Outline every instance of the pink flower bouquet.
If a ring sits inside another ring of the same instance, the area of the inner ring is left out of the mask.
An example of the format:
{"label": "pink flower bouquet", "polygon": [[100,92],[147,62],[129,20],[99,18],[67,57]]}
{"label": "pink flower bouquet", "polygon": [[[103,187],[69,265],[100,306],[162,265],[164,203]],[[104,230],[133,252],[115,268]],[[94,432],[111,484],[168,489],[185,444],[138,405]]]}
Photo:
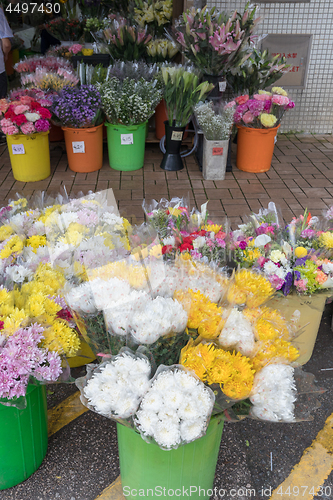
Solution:
{"label": "pink flower bouquet", "polygon": [[60,68],[71,70],[73,69],[71,62],[63,58],[49,55],[47,56],[35,56],[28,58],[22,60],[15,64],[14,69],[19,73],[30,73],[35,72],[37,68],[44,68],[50,71],[56,71]]}
{"label": "pink flower bouquet", "polygon": [[235,99],[237,106],[234,115],[234,120],[235,124],[253,128],[270,128],[277,127],[280,123],[285,111],[294,107],[295,106],[294,102],[290,100],[286,91],[280,87],[273,87],[271,92],[268,92],[260,90],[250,98],[249,95],[244,95],[240,96]]}
{"label": "pink flower bouquet", "polygon": [[20,95],[16,90],[17,100],[4,99],[0,100],[0,127],[2,132],[7,135],[21,134],[25,135],[42,132],[47,132],[50,127],[51,112],[47,108],[51,103],[49,100],[43,97],[39,99],[34,98],[29,95]]}

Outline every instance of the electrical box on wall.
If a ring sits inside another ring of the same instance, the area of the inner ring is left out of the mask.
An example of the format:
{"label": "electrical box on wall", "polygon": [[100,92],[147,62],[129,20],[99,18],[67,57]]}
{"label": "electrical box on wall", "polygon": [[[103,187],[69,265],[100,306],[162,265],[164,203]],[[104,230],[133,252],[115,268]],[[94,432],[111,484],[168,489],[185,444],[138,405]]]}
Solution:
{"label": "electrical box on wall", "polygon": [[288,88],[303,89],[306,87],[306,81],[311,47],[312,35],[304,34],[300,35],[288,34],[269,34],[261,41],[261,50],[268,50],[269,54],[273,56],[277,54],[280,54],[286,58],[286,61],[289,66],[289,71],[282,76],[275,84],[276,85]]}

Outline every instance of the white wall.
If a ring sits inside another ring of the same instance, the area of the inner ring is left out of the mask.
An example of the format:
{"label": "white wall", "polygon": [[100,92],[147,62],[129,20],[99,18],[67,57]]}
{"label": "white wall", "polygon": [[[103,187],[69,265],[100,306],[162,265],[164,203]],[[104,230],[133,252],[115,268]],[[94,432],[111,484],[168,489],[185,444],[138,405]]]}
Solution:
{"label": "white wall", "polygon": [[[285,87],[296,104],[295,108],[284,115],[280,131],[285,132],[292,131],[323,134],[333,133],[333,0],[311,0],[310,3],[259,3],[259,15],[264,18],[258,27],[257,34],[278,34],[282,33],[295,34],[313,34],[307,80],[305,89],[289,89]],[[236,10],[243,11],[247,0],[220,0],[216,1],[208,0],[207,4],[210,8],[215,5],[217,9],[229,11]]]}

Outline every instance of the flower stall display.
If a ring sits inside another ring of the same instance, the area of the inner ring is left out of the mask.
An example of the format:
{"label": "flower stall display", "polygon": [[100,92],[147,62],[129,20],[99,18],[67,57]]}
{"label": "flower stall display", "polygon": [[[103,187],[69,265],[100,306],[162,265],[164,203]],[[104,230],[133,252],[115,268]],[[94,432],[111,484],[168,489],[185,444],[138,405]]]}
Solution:
{"label": "flower stall display", "polygon": [[92,172],[101,169],[103,162],[103,120],[101,106],[101,96],[98,90],[92,85],[83,85],[78,88],[64,88],[59,95],[53,98],[52,112],[55,119],[61,126],[64,131],[67,155],[70,169],[76,172]]}
{"label": "flower stall display", "polygon": [[233,122],[234,106],[232,102],[227,105],[220,105],[215,106],[211,100],[210,102],[200,103],[194,108],[196,119],[204,135],[203,152],[203,165],[202,163],[203,178],[210,180],[224,180],[225,176],[226,167],[229,143]]}
{"label": "flower stall display", "polygon": [[34,56],[26,58],[20,61],[15,65],[14,69],[20,74],[28,74],[36,72],[37,69],[41,69],[43,68],[49,71],[56,71],[61,68],[70,71],[72,70],[72,66],[70,62],[62,57],[57,57],[47,55],[49,56]]}
{"label": "flower stall display", "polygon": [[[199,445],[206,431],[210,433],[209,418],[212,425],[224,412],[242,400],[248,400],[253,418],[282,422],[295,422],[300,418],[294,404],[297,397],[295,372],[292,364],[299,356],[299,352],[290,342],[292,333],[296,327],[288,325],[281,314],[263,306],[275,290],[264,277],[247,270],[241,270],[230,282],[222,306],[207,301],[207,297],[191,290],[191,281],[184,279],[185,288],[174,295],[181,305],[190,293],[190,313],[186,315],[193,337],[183,349],[180,358],[181,367],[177,362],[168,367],[156,359],[145,336],[140,336],[139,349],[131,352],[123,347],[118,354],[105,361],[91,373],[77,382],[82,394],[81,401],[91,409],[118,422],[119,449],[122,481],[127,484],[132,482],[124,462],[128,459],[128,447],[132,444],[142,449],[146,440],[152,447],[145,455],[145,461],[152,465],[156,460],[157,447],[170,453],[187,453],[187,445],[195,440]],[[101,289],[100,281],[92,298],[96,301],[103,301],[105,308],[112,303],[112,292],[119,298],[119,292],[115,292],[115,282]],[[276,402],[266,406],[268,387],[274,387],[272,382],[274,375],[282,382]],[[146,355],[143,374],[142,368],[130,370],[134,363],[133,359],[142,354]],[[173,470],[171,481],[176,481],[181,472]],[[140,488],[146,480],[146,475],[140,474],[139,482]],[[155,319],[145,319],[145,331]],[[121,390],[127,392],[120,402],[118,396]],[[131,309],[139,307],[132,299],[130,305]],[[157,321],[160,307],[155,309],[154,317]],[[145,316],[147,305],[138,313]],[[100,269],[100,275],[105,277],[105,269]],[[129,321],[130,330],[137,324]],[[89,303],[88,296],[84,293],[85,301]],[[154,375],[155,363],[158,369]],[[260,390],[263,384],[266,392]],[[142,441],[137,442],[140,434]]]}
{"label": "flower stall display", "polygon": [[171,25],[173,10],[172,11],[173,4],[172,0],[166,0],[162,1],[150,0],[144,1],[140,0],[136,0],[134,8],[134,21],[142,28],[146,27],[148,31],[152,36],[157,37],[163,35],[166,29]]}
{"label": "flower stall display", "polygon": [[59,40],[64,41],[79,41],[84,34],[85,20],[74,19],[62,17],[57,17],[45,24],[45,29],[53,36]]}
{"label": "flower stall display", "polygon": [[[64,356],[74,355],[80,344],[77,334],[65,319],[67,307],[57,294],[60,285],[59,274],[55,273],[45,263],[39,266],[32,281],[28,281],[34,273],[22,264],[12,266],[14,256],[24,252],[22,239],[14,245],[13,237],[1,243],[1,267],[7,266],[7,281],[15,281],[16,287],[12,291],[2,286],[0,290],[0,387],[0,399],[1,445],[0,450],[2,466],[0,489],[6,489],[23,481],[37,470],[44,458],[47,450],[47,421],[46,392],[44,384],[57,381],[61,375],[63,381],[68,379],[68,371],[62,360]],[[28,248],[28,241],[37,248],[37,237],[25,240]],[[19,459],[24,452],[24,460]],[[15,214],[11,219],[14,224]],[[16,267],[16,273],[11,272]]]}
{"label": "flower stall display", "polygon": [[164,91],[163,95],[167,112],[168,122],[165,122],[166,138],[166,150],[160,167],[165,170],[174,171],[180,170],[184,168],[180,153],[180,149],[185,129],[192,115],[195,105],[199,102],[204,99],[214,86],[206,81],[199,84],[199,77],[196,71],[192,68],[186,68],[182,66],[164,66],[161,68],[164,85]]}
{"label": "flower stall display", "polygon": [[239,96],[235,100],[237,105],[234,116],[234,120],[238,130],[237,147],[237,155],[236,164],[239,169],[250,172],[264,172],[270,169],[273,153],[276,135],[283,116],[286,110],[291,109],[295,106],[294,102],[290,100],[286,91],[280,87],[273,87],[270,92],[260,90],[250,98],[248,95]]}
{"label": "flower stall display", "polygon": [[137,61],[141,59],[145,60],[147,52],[147,44],[151,41],[152,37],[147,31],[147,28],[142,28],[126,19],[112,14],[113,15],[109,15],[109,22],[107,27],[103,31],[102,41],[106,43],[111,57],[114,61],[118,60],[125,61]]}
{"label": "flower stall display", "polygon": [[121,171],[137,170],[143,167],[144,161],[145,144],[146,132],[148,120],[154,113],[156,106],[162,97],[162,92],[156,79],[148,81],[144,78],[137,80],[126,78],[120,81],[117,77],[112,77],[103,84],[97,86],[101,94],[102,104],[102,108],[106,117],[107,134],[108,138],[108,150],[110,167]]}
{"label": "flower stall display", "polygon": [[218,12],[214,8],[190,9],[177,20],[173,29],[173,38],[179,45],[186,58],[197,67],[208,81],[214,83],[215,87],[210,96],[219,97],[226,87],[226,74],[231,68],[235,68],[243,62],[243,50],[248,43],[260,18],[255,19],[256,8],[247,3],[243,14],[236,11],[230,16],[227,12]]}
{"label": "flower stall display", "polygon": [[50,106],[50,102],[46,99],[42,98],[41,100],[27,95],[21,95],[17,100],[1,99],[1,114],[0,127],[2,132],[6,134],[13,174],[15,179],[23,182],[38,181],[47,178],[50,174],[50,159],[48,135],[50,124],[51,113],[49,109],[42,104]]}
{"label": "flower stall display", "polygon": [[255,48],[251,44],[246,50],[249,56],[240,66],[232,67],[228,73],[227,78],[229,84],[235,94],[244,94],[253,95],[259,90],[264,90],[271,86],[285,74],[289,71],[289,66],[286,62],[285,57],[278,55],[272,56],[268,54],[267,50],[261,51]]}
{"label": "flower stall display", "polygon": [[35,88],[36,87],[45,90],[53,91],[58,92],[65,87],[74,87],[78,84],[79,80],[73,71],[64,68],[60,68],[56,71],[47,70],[46,68],[37,68],[34,73],[26,74],[21,74],[21,82],[23,86]]}
{"label": "flower stall display", "polygon": [[[295,422],[309,418],[301,414],[298,393],[299,381],[308,377],[298,367],[304,345],[299,342],[303,311],[294,306],[291,319],[285,315],[285,298],[276,299],[276,285],[258,270],[241,268],[230,274],[222,243],[227,247],[230,230],[227,223],[222,227],[209,222],[206,205],[200,211],[191,211],[183,198],[144,204],[148,222],[139,228],[131,228],[110,204],[110,192],[72,200],[61,195],[49,200],[41,193],[28,208],[26,200],[17,200],[0,210],[0,255],[2,268],[0,298],[0,372],[8,366],[8,356],[1,357],[1,349],[20,339],[35,338],[41,366],[35,365],[36,378],[56,376],[58,356],[73,356],[78,348],[78,337],[69,326],[74,319],[79,330],[92,345],[100,363],[89,367],[87,375],[77,381],[83,404],[93,411],[117,421],[121,475],[123,484],[140,486],[146,482],[160,480],[171,488],[185,470],[189,481],[208,488],[212,486],[224,418],[244,418],[244,407],[249,417],[270,422]],[[278,210],[272,206],[251,216],[253,230],[257,238],[269,236],[273,246],[264,255],[271,255],[281,236]],[[203,451],[208,444],[212,451],[208,458],[209,470],[203,480],[200,475]],[[166,452],[171,456],[170,474],[166,475],[162,459]],[[145,469],[154,470],[154,476],[145,474],[139,459],[142,454]],[[141,465],[131,474],[133,460]],[[251,232],[248,224],[242,234]],[[46,262],[48,258],[54,269]]]}
{"label": "flower stall display", "polygon": [[156,38],[152,40],[147,44],[147,57],[149,62],[156,63],[171,62],[179,51],[177,45],[172,41],[165,38]]}
{"label": "flower stall display", "polygon": [[78,7],[79,5],[81,15],[86,19],[86,25],[91,18],[101,21],[108,14],[110,9],[112,8],[118,12],[120,6],[119,3],[122,3],[126,5],[126,2],[116,2],[108,0],[78,0]]}

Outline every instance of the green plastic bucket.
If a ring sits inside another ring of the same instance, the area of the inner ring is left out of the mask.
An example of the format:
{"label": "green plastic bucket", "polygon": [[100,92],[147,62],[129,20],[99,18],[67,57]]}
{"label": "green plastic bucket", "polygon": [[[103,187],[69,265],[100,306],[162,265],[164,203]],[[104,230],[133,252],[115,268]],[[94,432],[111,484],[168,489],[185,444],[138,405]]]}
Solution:
{"label": "green plastic bucket", "polygon": [[27,408],[20,410],[12,406],[5,406],[0,403],[0,491],[16,485],[24,481],[36,471],[41,464],[46,454],[48,442],[46,391],[45,386],[35,385],[29,384],[27,390]]}
{"label": "green plastic bucket", "polygon": [[144,163],[145,144],[147,121],[139,125],[127,126],[116,124],[105,123],[107,130],[108,154],[110,167],[116,170],[125,171],[130,171],[137,170],[143,167]]}
{"label": "green plastic bucket", "polygon": [[222,417],[212,417],[205,436],[199,439],[174,450],[166,451],[162,450],[156,445],[147,443],[134,430],[117,423],[118,444],[122,487],[125,498],[134,499],[140,496],[155,497],[189,497],[193,500],[199,500],[209,499],[213,494],[212,489],[224,422]]}

